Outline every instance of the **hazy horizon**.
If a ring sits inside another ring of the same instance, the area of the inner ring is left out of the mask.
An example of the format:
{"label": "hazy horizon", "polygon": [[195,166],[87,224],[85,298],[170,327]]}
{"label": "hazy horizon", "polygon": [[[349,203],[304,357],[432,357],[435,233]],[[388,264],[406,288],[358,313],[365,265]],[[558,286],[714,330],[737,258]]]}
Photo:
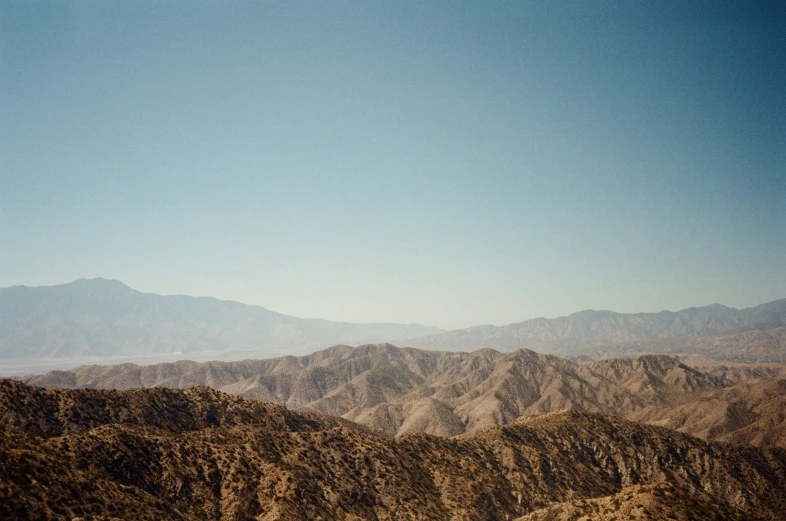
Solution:
{"label": "hazy horizon", "polygon": [[0,6],[0,287],[53,285],[93,276],[117,280],[141,292],[206,296],[260,306],[287,315],[350,322],[420,323],[450,329],[568,315],[587,308],[625,313],[675,310],[716,303],[743,309],[786,296],[786,35],[786,7],[768,3],[708,2],[643,5],[635,2],[423,3],[202,3],[192,5],[134,1],[122,4],[73,1],[54,4],[11,1]]}
{"label": "hazy horizon", "polygon": [[[611,312],[621,314],[642,314],[665,312],[677,312],[693,308],[698,308],[719,305],[734,309],[745,309],[785,299],[786,297],[775,299],[771,301],[762,302],[748,306],[737,308],[718,302],[703,304],[699,304],[685,308],[675,309],[664,309],[653,311],[621,311],[608,309],[594,308],[586,308],[572,311],[563,315],[551,316],[536,316],[523,318],[514,322],[474,324],[463,328],[453,328],[456,329],[463,329],[489,325],[496,326],[503,326],[540,318],[550,319],[561,318],[586,311]],[[211,295],[197,295],[181,293],[173,294],[157,294],[153,292],[149,292],[141,291],[136,288],[131,287],[116,279],[108,279],[100,277],[93,278],[84,278],[59,284],[55,284],[51,286],[66,286],[70,284],[85,281],[91,281],[100,280],[108,282],[117,282],[133,290],[145,294],[153,294],[161,296],[183,296],[195,298],[208,298],[228,302],[233,302],[246,305],[261,307],[269,311],[281,313],[277,310],[254,304],[228,299],[220,299]],[[323,317],[312,316],[314,317],[302,316],[297,318],[309,319],[328,320]],[[16,285],[16,286],[37,288],[44,287],[52,287],[47,285],[43,286],[38,286]],[[434,324],[430,324],[419,322],[410,323],[428,326],[434,326]],[[396,323],[389,321],[381,321],[380,323]]]}

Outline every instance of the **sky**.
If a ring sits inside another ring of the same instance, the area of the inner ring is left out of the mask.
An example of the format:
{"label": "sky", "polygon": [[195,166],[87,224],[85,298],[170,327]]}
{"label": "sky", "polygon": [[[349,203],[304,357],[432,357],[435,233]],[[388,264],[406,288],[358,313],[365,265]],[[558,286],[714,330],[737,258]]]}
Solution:
{"label": "sky", "polygon": [[115,278],[140,291],[214,297],[254,304],[295,316],[355,322],[418,322],[448,329],[564,315],[587,308],[631,312],[673,310],[715,303],[744,308],[786,296],[786,9],[781,2],[661,1],[402,2],[280,1],[238,2],[36,2],[13,0],[0,2],[0,286],[61,284],[80,278]]}

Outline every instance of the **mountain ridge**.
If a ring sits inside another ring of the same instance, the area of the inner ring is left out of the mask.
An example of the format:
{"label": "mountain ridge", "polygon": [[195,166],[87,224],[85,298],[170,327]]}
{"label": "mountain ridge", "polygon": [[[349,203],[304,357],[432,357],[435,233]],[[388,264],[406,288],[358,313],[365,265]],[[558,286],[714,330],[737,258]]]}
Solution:
{"label": "mountain ridge", "polygon": [[[614,497],[655,521],[667,520],[676,512],[695,516],[695,508],[708,505],[724,519],[783,520],[786,509],[786,451],[707,442],[663,427],[648,426],[607,415],[570,410],[522,419],[466,437],[447,439],[420,433],[393,438],[378,435],[319,416],[305,417],[300,413],[272,407],[272,421],[258,411],[271,407],[206,389],[114,391],[36,389],[17,382],[0,382],[0,458],[4,472],[0,474],[0,514],[19,519],[41,518],[68,519],[91,516],[107,518],[201,520],[260,519],[270,521],[313,519],[376,520],[523,519],[541,519],[542,510],[563,505],[574,512],[614,510]],[[632,503],[627,498],[637,489],[662,499],[659,505]],[[42,409],[8,407],[30,401],[56,404]],[[40,432],[41,423],[76,427]],[[220,411],[215,422],[206,422],[210,410]]]}
{"label": "mountain ridge", "polygon": [[[667,355],[646,355],[635,358],[576,363],[559,357],[523,349],[508,354],[487,348],[470,353],[438,352],[381,344],[355,347],[339,345],[305,356],[243,361],[198,363],[188,361],[142,366],[127,364],[112,366],[87,366],[23,378],[24,383],[46,387],[117,389],[156,387],[177,388],[208,386],[238,396],[341,417],[391,436],[422,432],[446,437],[476,433],[484,429],[506,423],[525,415],[535,415],[566,408],[608,413],[670,427],[708,438],[786,447],[786,426],[780,406],[762,407],[763,395],[786,408],[786,387],[770,386],[782,374],[774,370],[758,373],[743,385],[723,376],[738,374],[742,368],[714,376],[692,368]],[[727,413],[747,419],[743,422],[728,420]],[[705,410],[708,403],[716,406],[712,415]]]}
{"label": "mountain ridge", "polygon": [[[53,286],[30,287],[18,285],[0,289],[0,359],[21,359],[20,367],[27,365],[24,360],[52,359],[67,362],[72,359],[150,357],[201,355],[227,360],[240,357],[269,357],[284,353],[303,354],[335,344],[361,345],[369,343],[392,342],[420,348],[459,351],[487,347],[509,352],[522,347],[568,356],[595,358],[650,352],[702,354],[729,361],[778,361],[783,359],[786,343],[786,298],[740,310],[717,304],[671,312],[622,314],[606,310],[584,310],[554,319],[537,318],[503,326],[485,325],[445,332],[434,327],[415,324],[376,323],[358,324],[288,316],[262,307],[207,297],[145,293],[137,291],[116,280],[98,279],[80,279],[70,283]],[[721,349],[693,352],[695,340],[710,335],[736,335],[743,338],[749,331],[781,331],[751,352],[741,354]],[[674,346],[685,346],[682,352]]]}
{"label": "mountain ridge", "polygon": [[718,304],[688,308],[678,311],[662,311],[654,313],[618,313],[606,310],[583,310],[572,314],[551,319],[536,318],[502,326],[484,325],[411,339],[409,346],[430,349],[462,350],[487,347],[505,351],[526,347],[546,352],[558,352],[566,354],[572,351],[589,350],[594,347],[650,340],[679,340],[756,329],[771,329],[786,326],[786,298],[743,309],[737,309]]}
{"label": "mountain ridge", "polygon": [[85,356],[115,356],[149,354],[213,352],[244,351],[270,356],[284,350],[301,353],[339,343],[365,343],[407,338],[429,332],[439,332],[438,328],[416,324],[373,323],[359,324],[293,317],[259,307],[207,297],[175,295],[164,296],[136,291],[120,282],[103,279],[81,279],[68,284],[38,287],[14,286],[0,290],[0,358],[61,358]]}

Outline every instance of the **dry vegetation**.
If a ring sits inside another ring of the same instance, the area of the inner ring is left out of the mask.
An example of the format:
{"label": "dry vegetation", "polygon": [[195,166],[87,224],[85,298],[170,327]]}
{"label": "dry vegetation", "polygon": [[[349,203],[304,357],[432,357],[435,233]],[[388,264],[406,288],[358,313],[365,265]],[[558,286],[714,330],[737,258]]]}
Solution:
{"label": "dry vegetation", "polygon": [[[203,388],[182,391],[154,389],[130,391],[48,390],[6,380],[0,382],[0,466],[0,517],[23,519],[69,519],[96,515],[126,519],[241,520],[364,519],[372,520],[415,519],[454,520],[515,519],[565,502],[568,510],[578,501],[614,496],[623,504],[631,487],[661,483],[674,485],[662,489],[677,498],[658,505],[697,508],[709,501],[730,519],[782,519],[786,508],[786,451],[710,443],[663,428],[647,426],[604,415],[571,411],[518,420],[474,435],[451,439],[421,434],[389,438],[348,422],[249,401]],[[640,489],[658,497],[657,487]]]}
{"label": "dry vegetation", "polygon": [[635,485],[624,489],[618,493],[608,497],[586,500],[582,499],[553,505],[536,511],[517,519],[517,521],[607,521],[662,520],[685,521],[753,521],[758,517],[754,514],[732,509],[728,505],[715,502],[711,497],[697,490],[691,494],[666,482],[653,485]]}

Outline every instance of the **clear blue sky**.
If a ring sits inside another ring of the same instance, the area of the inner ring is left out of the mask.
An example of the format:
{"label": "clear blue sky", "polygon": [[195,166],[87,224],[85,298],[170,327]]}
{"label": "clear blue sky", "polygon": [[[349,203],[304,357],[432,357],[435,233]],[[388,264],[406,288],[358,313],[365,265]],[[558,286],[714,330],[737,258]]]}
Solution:
{"label": "clear blue sky", "polygon": [[11,0],[0,2],[0,286],[57,284],[95,276],[118,279],[142,291],[212,296],[256,304],[287,314],[336,320],[418,322],[451,328],[562,315],[590,307],[625,312],[675,309],[717,302],[741,308],[786,296],[786,12],[781,2],[414,2],[36,2]]}

